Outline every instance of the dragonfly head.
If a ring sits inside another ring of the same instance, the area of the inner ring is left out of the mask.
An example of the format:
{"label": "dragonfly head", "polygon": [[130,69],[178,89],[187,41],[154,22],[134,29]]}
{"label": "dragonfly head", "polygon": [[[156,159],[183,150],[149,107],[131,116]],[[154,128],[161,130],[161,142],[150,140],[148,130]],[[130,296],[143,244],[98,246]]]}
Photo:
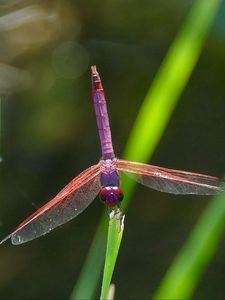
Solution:
{"label": "dragonfly head", "polygon": [[123,200],[124,195],[122,189],[118,186],[106,186],[102,188],[99,194],[100,198],[106,205],[111,207],[116,205]]}

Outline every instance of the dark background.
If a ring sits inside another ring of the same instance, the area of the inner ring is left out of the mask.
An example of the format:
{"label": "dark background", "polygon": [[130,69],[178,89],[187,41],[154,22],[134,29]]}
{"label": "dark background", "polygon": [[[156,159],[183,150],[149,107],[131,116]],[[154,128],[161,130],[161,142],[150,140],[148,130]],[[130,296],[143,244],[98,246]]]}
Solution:
{"label": "dark background", "polygon": [[[18,224],[54,195],[70,180],[81,171],[98,161],[100,157],[100,148],[91,96],[90,66],[96,63],[103,82],[107,99],[114,145],[117,155],[121,156],[138,110],[155,75],[173,40],[191,8],[193,1],[160,0],[138,1],[9,1],[0,3],[0,90],[2,97],[1,179],[0,232],[2,238],[12,231]],[[211,31],[199,61],[152,159],[150,164],[223,176],[225,169],[225,142],[224,138],[225,118],[225,21],[224,17],[225,5],[223,4]],[[133,299],[149,297],[156,289],[171,262],[183,244],[209,201],[209,197],[175,196],[156,192],[139,185],[126,216],[124,237],[113,280],[117,288],[116,297]],[[83,264],[103,210],[103,206],[97,198],[90,207],[76,219],[55,230],[46,236],[20,246],[13,246],[8,242],[0,247],[0,299],[67,299],[70,295]],[[194,296],[195,299],[225,299],[225,240],[223,240],[211,264],[207,269]]]}

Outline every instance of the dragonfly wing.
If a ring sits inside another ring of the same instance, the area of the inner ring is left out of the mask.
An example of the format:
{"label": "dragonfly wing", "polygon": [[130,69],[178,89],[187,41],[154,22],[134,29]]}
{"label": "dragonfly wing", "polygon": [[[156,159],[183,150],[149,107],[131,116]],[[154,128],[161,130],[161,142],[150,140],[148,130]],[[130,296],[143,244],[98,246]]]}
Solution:
{"label": "dragonfly wing", "polygon": [[195,173],[189,172],[170,169],[145,164],[141,163],[122,160],[118,159],[116,163],[119,171],[122,171],[128,174],[133,174],[133,178],[140,183],[158,191],[176,194],[187,194],[208,195],[215,194],[219,192],[225,192],[225,180],[216,177]]}
{"label": "dragonfly wing", "polygon": [[92,202],[99,192],[101,187],[100,182],[100,166],[98,164],[87,169],[75,178],[60,192],[56,196],[23,222],[17,227],[15,231],[5,238],[1,243],[11,237],[12,244],[20,244],[29,241],[47,233],[58,226],[63,224],[75,217],[79,214]]}

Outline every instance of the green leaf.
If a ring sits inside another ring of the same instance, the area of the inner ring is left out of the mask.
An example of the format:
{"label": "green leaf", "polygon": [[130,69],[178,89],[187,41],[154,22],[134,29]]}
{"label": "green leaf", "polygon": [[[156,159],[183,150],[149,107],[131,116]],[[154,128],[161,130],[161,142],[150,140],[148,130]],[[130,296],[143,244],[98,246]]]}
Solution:
{"label": "green leaf", "polygon": [[153,297],[153,299],[190,299],[193,294],[202,275],[205,269],[211,260],[223,235],[225,227],[225,195],[222,194],[211,201],[204,213],[202,215],[186,243],[178,254],[173,263],[170,267],[163,281]]}
{"label": "green leaf", "polygon": [[119,214],[115,214],[115,215],[109,222],[108,236],[106,254],[104,271],[103,276],[103,281],[102,286],[101,295],[100,299],[102,300],[107,298],[107,296],[111,280],[119,250],[122,238],[124,227],[124,217],[123,215],[122,217],[120,213]]}
{"label": "green leaf", "polygon": [[[197,0],[194,5],[188,17],[173,43],[152,84],[140,109],[136,120],[128,140],[125,150],[125,158],[128,160],[147,162],[155,150],[167,126],[181,94],[187,84],[196,64],[201,52],[211,25],[216,16],[220,4],[223,0]],[[130,197],[136,184],[124,176],[123,181],[126,188],[125,193],[126,197]]]}

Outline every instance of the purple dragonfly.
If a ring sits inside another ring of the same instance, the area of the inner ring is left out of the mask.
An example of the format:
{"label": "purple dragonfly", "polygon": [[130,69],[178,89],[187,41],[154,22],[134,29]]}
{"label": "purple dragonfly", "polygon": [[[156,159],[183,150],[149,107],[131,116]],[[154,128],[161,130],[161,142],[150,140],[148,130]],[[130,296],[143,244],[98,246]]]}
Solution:
{"label": "purple dragonfly", "polygon": [[225,191],[225,187],[222,186],[225,182],[224,180],[211,176],[160,167],[136,162],[128,161],[116,158],[113,149],[105,96],[99,75],[95,66],[92,66],[92,91],[95,111],[102,152],[102,157],[98,163],[90,167],[81,173],[76,177],[61,191],[52,199],[23,222],[9,235],[0,242],[2,243],[11,237],[12,244],[20,244],[42,236],[58,226],[63,224],[72,219],[82,212],[95,198],[99,194],[100,198],[110,210],[118,209],[121,210],[121,202],[123,198],[123,193],[120,184],[120,172],[135,175],[134,179],[142,184],[159,191],[175,194],[189,194],[206,195],[215,194],[218,192]]}

